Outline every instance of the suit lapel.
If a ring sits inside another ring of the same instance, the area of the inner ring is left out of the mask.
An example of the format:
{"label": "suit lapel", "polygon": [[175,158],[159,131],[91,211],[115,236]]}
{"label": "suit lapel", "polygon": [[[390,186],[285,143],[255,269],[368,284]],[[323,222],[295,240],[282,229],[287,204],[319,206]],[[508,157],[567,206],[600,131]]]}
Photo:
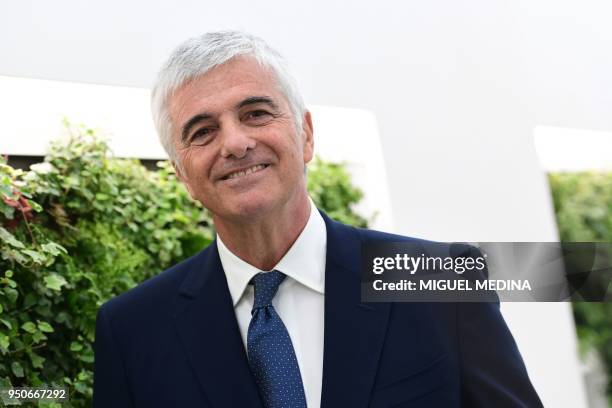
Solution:
{"label": "suit lapel", "polygon": [[322,213],[327,229],[327,247],[325,281],[325,302],[323,379],[321,407],[347,407],[358,408],[367,406],[377,370],[380,352],[384,342],[390,307],[389,303],[360,303],[361,285],[360,279],[361,243],[357,230],[332,221]]}
{"label": "suit lapel", "polygon": [[219,257],[215,241],[204,251],[198,255],[180,289],[179,301],[175,313],[175,324],[181,343],[207,398],[212,406],[221,408],[231,406],[250,408],[261,407],[259,395],[248,365],[247,357],[245,352],[226,280]]}

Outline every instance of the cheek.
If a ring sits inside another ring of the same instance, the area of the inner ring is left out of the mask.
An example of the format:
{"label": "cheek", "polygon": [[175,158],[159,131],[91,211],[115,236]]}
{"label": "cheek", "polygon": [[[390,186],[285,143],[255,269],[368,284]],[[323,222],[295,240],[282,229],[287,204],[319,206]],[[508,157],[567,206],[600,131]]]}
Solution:
{"label": "cheek", "polygon": [[300,171],[303,169],[304,163],[307,153],[307,152],[301,145],[297,144],[295,144],[291,150],[291,159],[295,166],[295,167],[300,169]]}
{"label": "cheek", "polygon": [[197,183],[197,186],[202,186],[203,181],[207,180],[209,169],[208,163],[211,163],[204,155],[194,151],[197,149],[193,148],[183,155],[182,160],[184,171],[187,181],[191,184]]}

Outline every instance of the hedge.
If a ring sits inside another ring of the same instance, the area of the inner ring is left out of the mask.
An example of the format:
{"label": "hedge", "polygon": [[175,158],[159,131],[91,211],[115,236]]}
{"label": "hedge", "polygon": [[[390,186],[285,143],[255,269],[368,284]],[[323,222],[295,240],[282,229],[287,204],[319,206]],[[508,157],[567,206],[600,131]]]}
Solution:
{"label": "hedge", "polygon": [[[549,175],[549,179],[560,238],[564,242],[607,242],[612,243],[612,173],[600,172],[579,172],[575,173],[554,173]],[[607,393],[610,405],[612,406],[612,303],[595,303],[577,302],[572,305],[580,345],[583,352],[592,348],[596,349],[601,358],[608,373]],[[611,291],[609,278],[597,283]]]}
{"label": "hedge", "polygon": [[[171,165],[166,161],[159,162],[157,171],[148,171],[138,160],[120,159],[112,155],[106,142],[89,129],[82,127],[70,127],[70,135],[64,141],[53,143],[43,162],[32,166],[30,171],[15,169],[0,160],[0,354],[0,388],[23,386],[68,386],[71,400],[62,407],[91,407],[93,372],[93,347],[96,311],[102,303],[200,250],[210,243],[214,237],[210,216],[198,203],[192,201],[176,178]],[[350,208],[362,198],[361,192],[353,186],[343,166],[316,159],[308,169],[308,187],[315,203],[334,218],[354,225],[367,226],[367,221]],[[57,404],[38,403],[39,407],[61,407]]]}

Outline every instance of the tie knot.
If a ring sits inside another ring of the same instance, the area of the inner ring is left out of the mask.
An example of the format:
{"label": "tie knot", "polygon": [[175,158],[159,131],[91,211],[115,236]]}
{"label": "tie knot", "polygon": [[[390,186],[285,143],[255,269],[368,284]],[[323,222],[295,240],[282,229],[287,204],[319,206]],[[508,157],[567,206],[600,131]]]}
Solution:
{"label": "tie knot", "polygon": [[259,273],[252,278],[251,282],[254,286],[255,296],[253,310],[263,307],[271,305],[272,300],[276,293],[280,285],[287,275],[275,270],[273,271]]}

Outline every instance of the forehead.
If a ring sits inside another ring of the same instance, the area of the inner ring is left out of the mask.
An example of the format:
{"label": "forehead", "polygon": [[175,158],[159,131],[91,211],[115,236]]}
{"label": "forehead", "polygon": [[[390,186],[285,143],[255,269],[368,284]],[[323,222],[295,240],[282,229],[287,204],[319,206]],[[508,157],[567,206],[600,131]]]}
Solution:
{"label": "forehead", "polygon": [[241,56],[233,59],[212,69],[205,74],[185,83],[174,92],[169,99],[169,110],[172,122],[179,125],[190,117],[204,111],[219,114],[223,111],[234,107],[236,103],[247,97],[256,96],[269,96],[282,106],[287,100],[279,89],[275,75],[270,69],[261,66],[254,58],[247,56]]}

